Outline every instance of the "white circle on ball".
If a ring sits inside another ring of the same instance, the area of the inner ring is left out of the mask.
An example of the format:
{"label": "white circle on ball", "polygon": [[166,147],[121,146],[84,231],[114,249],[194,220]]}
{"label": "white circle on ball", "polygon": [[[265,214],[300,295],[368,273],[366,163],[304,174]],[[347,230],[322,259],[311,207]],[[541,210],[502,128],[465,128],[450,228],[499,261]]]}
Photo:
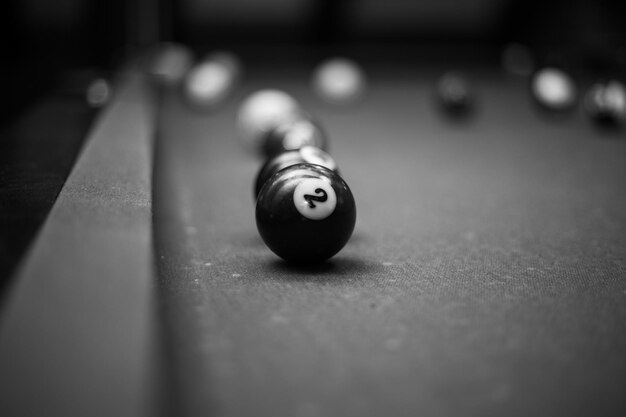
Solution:
{"label": "white circle on ball", "polygon": [[332,214],[336,207],[337,199],[336,194],[330,183],[326,180],[315,178],[308,178],[303,180],[296,186],[293,196],[293,201],[296,208],[301,215],[310,220],[323,220]]}
{"label": "white circle on ball", "polygon": [[324,166],[324,167],[334,171],[338,168],[333,158],[329,154],[318,148],[313,146],[305,146],[301,148],[300,147],[299,151],[302,158],[308,163]]}

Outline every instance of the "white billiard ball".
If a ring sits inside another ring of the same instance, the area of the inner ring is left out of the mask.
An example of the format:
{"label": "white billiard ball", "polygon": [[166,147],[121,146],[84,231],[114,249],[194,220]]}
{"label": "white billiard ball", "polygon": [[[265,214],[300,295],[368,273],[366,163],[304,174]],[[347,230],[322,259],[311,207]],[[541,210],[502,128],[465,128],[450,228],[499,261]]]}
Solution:
{"label": "white billiard ball", "polygon": [[569,74],[562,70],[555,68],[548,67],[540,70],[534,75],[531,81],[531,92],[533,97],[537,103],[547,110],[560,111],[571,109],[576,104],[578,93],[576,85],[573,79]]}
{"label": "white billiard ball", "polygon": [[245,146],[260,152],[263,148],[263,142],[269,132],[281,124],[293,119],[297,118],[302,114],[302,110],[297,100],[287,93],[283,91],[274,89],[266,89],[255,92],[244,99],[240,105],[237,115],[237,124],[240,137]]}
{"label": "white billiard ball", "polygon": [[345,58],[332,58],[323,62],[315,68],[312,78],[312,87],[316,94],[324,101],[334,104],[341,104],[352,103],[363,95],[366,87],[366,77],[364,71],[355,61]]}
{"label": "white billiard ball", "polygon": [[185,77],[183,86],[184,95],[187,101],[192,105],[199,108],[214,108],[223,102],[231,93],[235,87],[236,79],[235,73],[226,65],[220,61],[206,60],[194,66]]}

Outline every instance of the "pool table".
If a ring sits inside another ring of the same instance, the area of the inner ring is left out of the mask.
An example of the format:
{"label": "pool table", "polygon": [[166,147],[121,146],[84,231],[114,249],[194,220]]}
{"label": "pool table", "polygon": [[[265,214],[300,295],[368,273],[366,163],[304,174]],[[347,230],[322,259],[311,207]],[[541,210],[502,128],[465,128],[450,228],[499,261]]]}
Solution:
{"label": "pool table", "polygon": [[[470,117],[459,120],[446,116],[438,107],[433,87],[446,65],[396,65],[378,60],[360,60],[367,75],[367,90],[358,102],[346,106],[327,104],[310,87],[312,64],[286,59],[247,66],[239,86],[221,107],[203,110],[189,106],[177,86],[160,84],[138,68],[118,75],[114,100],[99,114],[62,191],[10,284],[0,315],[0,415],[183,416],[626,416],[626,136],[623,130],[599,130],[577,110],[563,115],[545,114],[532,103],[525,78],[504,73],[498,66],[473,62],[462,68],[472,81],[476,104]],[[327,128],[332,154],[357,201],[357,223],[351,240],[333,259],[315,266],[295,266],[282,261],[265,246],[255,227],[253,183],[263,159],[240,144],[235,119],[238,105],[248,94],[262,88],[278,88],[290,93]]]}

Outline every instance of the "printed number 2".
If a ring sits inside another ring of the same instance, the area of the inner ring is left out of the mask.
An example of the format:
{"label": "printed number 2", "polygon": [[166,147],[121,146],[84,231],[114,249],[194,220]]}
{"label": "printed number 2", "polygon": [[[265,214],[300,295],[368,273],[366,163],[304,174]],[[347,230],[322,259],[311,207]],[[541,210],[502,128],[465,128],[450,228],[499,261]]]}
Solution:
{"label": "printed number 2", "polygon": [[320,202],[324,202],[327,201],[328,197],[326,191],[321,188],[318,188],[314,191],[316,195],[304,194],[304,198],[307,202],[310,208],[312,209],[316,208],[314,201]]}

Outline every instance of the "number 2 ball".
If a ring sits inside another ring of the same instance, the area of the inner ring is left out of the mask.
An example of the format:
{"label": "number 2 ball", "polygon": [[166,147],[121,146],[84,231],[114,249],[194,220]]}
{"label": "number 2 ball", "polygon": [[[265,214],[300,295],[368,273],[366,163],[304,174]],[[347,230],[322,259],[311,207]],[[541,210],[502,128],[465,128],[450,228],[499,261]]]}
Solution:
{"label": "number 2 ball", "polygon": [[344,247],[353,232],[356,220],[356,206],[351,190],[341,177],[327,168],[317,165],[304,163],[290,166],[274,174],[261,189],[256,204],[256,222],[259,233],[266,244],[274,253],[288,262],[302,264],[319,263],[332,257]]}

